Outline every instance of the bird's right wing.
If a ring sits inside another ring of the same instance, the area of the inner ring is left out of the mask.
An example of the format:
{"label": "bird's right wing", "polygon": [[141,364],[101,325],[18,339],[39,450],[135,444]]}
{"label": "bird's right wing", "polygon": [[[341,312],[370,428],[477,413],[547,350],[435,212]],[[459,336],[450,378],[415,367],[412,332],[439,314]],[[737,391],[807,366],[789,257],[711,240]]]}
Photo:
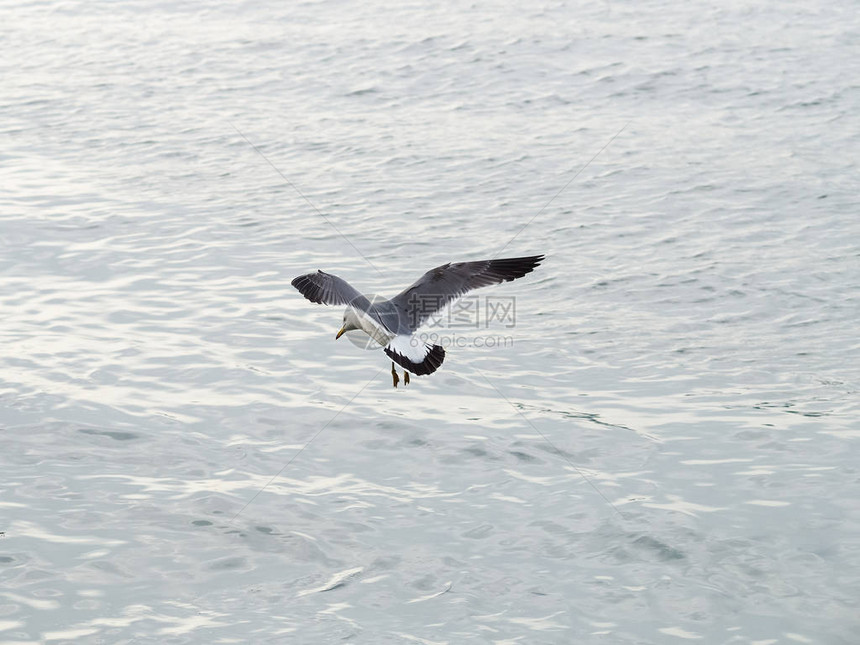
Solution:
{"label": "bird's right wing", "polygon": [[317,304],[336,305],[344,305],[355,304],[358,298],[363,298],[362,294],[343,279],[319,270],[317,272],[303,275],[296,277],[291,283],[305,298]]}

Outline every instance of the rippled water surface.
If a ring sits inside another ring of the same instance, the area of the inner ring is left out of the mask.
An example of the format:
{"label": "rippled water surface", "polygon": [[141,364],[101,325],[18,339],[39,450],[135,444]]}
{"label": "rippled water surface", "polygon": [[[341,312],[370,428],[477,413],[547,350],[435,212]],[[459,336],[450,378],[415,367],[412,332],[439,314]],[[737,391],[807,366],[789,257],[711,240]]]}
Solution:
{"label": "rippled water surface", "polygon": [[[37,2],[10,0],[0,27],[0,338],[0,643],[588,643],[855,644],[860,630],[860,420],[858,157],[860,153],[860,30],[854,3],[565,3],[522,4]],[[308,304],[289,284],[293,276],[320,268],[340,275],[367,292],[392,295],[433,265],[503,255],[548,254],[536,273],[480,295],[516,298],[516,321],[441,330],[450,346],[441,371],[394,390],[384,355],[334,341],[342,311]]]}

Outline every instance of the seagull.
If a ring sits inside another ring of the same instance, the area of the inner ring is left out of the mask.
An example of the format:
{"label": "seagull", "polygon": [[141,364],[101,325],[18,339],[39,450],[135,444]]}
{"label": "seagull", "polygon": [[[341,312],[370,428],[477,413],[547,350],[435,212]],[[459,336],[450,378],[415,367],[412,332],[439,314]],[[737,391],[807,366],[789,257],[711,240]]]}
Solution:
{"label": "seagull", "polygon": [[378,344],[392,361],[393,386],[397,388],[399,380],[395,363],[403,367],[404,385],[410,382],[409,374],[428,375],[436,371],[444,361],[445,351],[442,346],[429,344],[415,337],[415,333],[427,319],[458,298],[471,290],[517,279],[533,271],[544,259],[543,255],[450,263],[429,270],[413,284],[391,299],[376,297],[368,298],[340,277],[321,271],[298,276],[291,283],[306,299],[317,304],[346,305],[341,329],[336,333],[336,340],[348,331],[359,330],[369,337],[369,341]]}

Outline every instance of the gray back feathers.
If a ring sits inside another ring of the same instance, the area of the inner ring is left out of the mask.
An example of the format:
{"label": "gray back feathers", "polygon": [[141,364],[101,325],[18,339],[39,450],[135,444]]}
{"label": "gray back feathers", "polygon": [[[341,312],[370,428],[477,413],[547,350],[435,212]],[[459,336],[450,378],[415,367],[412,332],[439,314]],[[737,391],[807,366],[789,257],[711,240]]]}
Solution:
{"label": "gray back feathers", "polygon": [[[292,285],[307,299],[316,303],[332,305],[350,305],[368,313],[393,332],[402,334],[414,332],[431,316],[459,297],[474,289],[517,279],[533,271],[545,259],[543,255],[453,263],[449,263],[430,270],[412,285],[390,300],[379,300],[371,304],[366,297],[344,280],[336,276],[320,271],[300,276],[292,280]],[[396,315],[397,323],[392,325],[392,315]]]}

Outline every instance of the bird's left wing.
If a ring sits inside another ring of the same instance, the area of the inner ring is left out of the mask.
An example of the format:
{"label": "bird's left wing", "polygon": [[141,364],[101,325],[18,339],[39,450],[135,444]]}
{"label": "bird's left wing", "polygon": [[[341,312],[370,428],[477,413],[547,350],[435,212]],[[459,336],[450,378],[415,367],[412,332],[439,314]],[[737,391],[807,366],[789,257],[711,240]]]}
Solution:
{"label": "bird's left wing", "polygon": [[398,309],[402,319],[413,332],[428,318],[457,298],[474,289],[513,280],[532,272],[545,259],[543,255],[533,256],[454,263],[443,265],[430,270],[416,282],[391,300]]}
{"label": "bird's left wing", "polygon": [[361,293],[344,280],[334,275],[318,270],[317,272],[299,276],[292,280],[291,284],[307,299],[317,304],[336,305],[343,305],[356,304],[358,299],[364,299]]}

